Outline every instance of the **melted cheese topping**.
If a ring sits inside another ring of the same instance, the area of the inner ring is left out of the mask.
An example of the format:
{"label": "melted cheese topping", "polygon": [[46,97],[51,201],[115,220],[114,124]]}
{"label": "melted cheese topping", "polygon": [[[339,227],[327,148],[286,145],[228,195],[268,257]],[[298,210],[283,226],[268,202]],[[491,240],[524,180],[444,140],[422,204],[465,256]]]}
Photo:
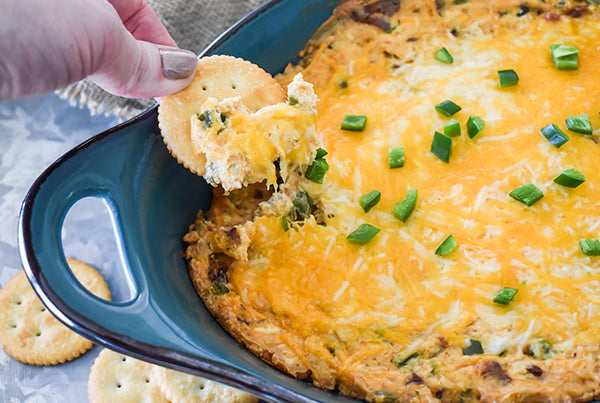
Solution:
{"label": "melted cheese topping", "polygon": [[284,181],[295,167],[307,166],[313,159],[320,142],[315,130],[316,112],[315,107],[317,100],[311,84],[304,82],[299,73],[288,86],[288,102],[264,107],[252,114],[243,104],[240,97],[222,99],[208,98],[201,108],[202,112],[191,117],[191,141],[195,154],[205,155],[207,160],[205,179],[213,185],[221,184],[226,191],[240,188],[249,184],[266,180],[268,185],[277,185],[277,171],[274,162],[278,160],[279,172]]}
{"label": "melted cheese topping", "polygon": [[[284,233],[279,217],[263,217],[250,224],[254,232],[251,262],[236,262],[230,280],[246,305],[266,299],[274,312],[301,336],[334,334],[343,342],[373,336],[410,346],[427,334],[438,334],[461,346],[468,337],[480,339],[486,352],[499,353],[513,347],[524,347],[530,338],[543,338],[556,345],[600,343],[600,259],[583,255],[577,243],[583,238],[600,237],[600,183],[598,129],[593,137],[567,132],[572,139],[558,150],[539,133],[541,128],[552,122],[563,128],[568,115],[589,114],[593,127],[600,128],[600,83],[598,79],[600,27],[596,21],[562,19],[552,23],[539,18],[515,28],[498,28],[494,34],[452,37],[448,32],[420,38],[412,48],[391,35],[359,23],[323,38],[303,72],[319,97],[317,131],[321,134],[330,167],[323,185],[309,185],[308,192],[319,197],[327,217],[326,227],[311,220]],[[437,114],[433,105],[450,98],[464,109],[456,115],[464,134],[455,138],[449,164],[443,163],[429,151],[434,131],[440,131],[449,119]],[[558,71],[554,66],[548,49],[555,42],[580,48],[579,67],[576,71]],[[545,197],[529,208],[507,196],[510,191],[531,181],[543,191]],[[408,188],[420,191],[416,209],[405,224],[391,215],[394,204],[403,199]],[[363,222],[377,226],[382,231],[365,246],[352,245],[344,238]],[[575,189],[563,188],[552,180],[568,167],[583,171],[587,182]],[[345,114],[367,114],[368,120],[365,132],[343,132],[339,126]],[[389,147],[405,147],[406,162],[403,168],[388,169],[387,160]],[[381,202],[366,214],[359,205],[359,197],[375,188],[382,192]],[[466,134],[465,123],[470,115],[482,116],[488,125],[472,140]],[[514,69],[521,78],[517,86],[499,89],[497,70]],[[491,299],[504,287],[518,288],[518,293],[508,306],[496,305]],[[451,233],[460,246],[446,257],[435,256],[436,247]],[[455,59],[450,66],[434,60],[432,52],[445,45]],[[402,21],[400,27],[409,30],[428,22],[425,15],[415,16],[413,21]],[[403,54],[383,57],[381,51],[391,49]],[[286,81],[294,69],[280,79]]]}

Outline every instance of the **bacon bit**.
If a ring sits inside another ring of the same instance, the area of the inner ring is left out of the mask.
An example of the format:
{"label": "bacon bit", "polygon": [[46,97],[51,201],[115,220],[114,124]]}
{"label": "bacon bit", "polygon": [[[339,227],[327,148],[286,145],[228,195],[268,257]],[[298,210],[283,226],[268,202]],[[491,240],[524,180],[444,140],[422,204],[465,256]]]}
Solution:
{"label": "bacon bit", "polygon": [[579,18],[583,15],[589,12],[589,9],[587,5],[577,5],[566,11],[567,15],[573,18]]}
{"label": "bacon bit", "polygon": [[495,361],[487,361],[482,364],[482,368],[481,373],[483,377],[491,377],[496,379],[502,382],[509,382],[513,380],[505,371],[499,363]]}
{"label": "bacon bit", "polygon": [[207,273],[211,281],[217,281],[225,285],[229,280],[228,279],[229,266],[227,262],[222,255],[211,255],[210,257],[208,270]]}
{"label": "bacon bit", "polygon": [[258,189],[255,190],[254,198],[260,200],[264,200],[265,198],[263,193],[262,190]]}
{"label": "bacon bit", "polygon": [[543,371],[539,366],[531,364],[532,365],[527,366],[526,370],[533,375],[537,377],[539,377],[543,375]]}
{"label": "bacon bit", "polygon": [[446,4],[445,0],[435,0],[435,2],[436,10],[439,11],[445,8]]}
{"label": "bacon bit", "polygon": [[414,383],[421,385],[424,385],[425,383],[421,377],[417,374],[416,373],[412,373],[411,377],[406,381],[406,385],[408,385]]}
{"label": "bacon bit", "polygon": [[379,0],[365,6],[365,11],[370,14],[382,14],[389,17],[394,15],[400,8],[400,0]]}
{"label": "bacon bit", "polygon": [[548,12],[544,14],[544,19],[545,19],[550,22],[556,22],[560,21],[561,17],[561,15],[555,12]]}
{"label": "bacon bit", "polygon": [[234,246],[239,246],[241,243],[241,239],[239,234],[236,228],[235,227],[230,230],[224,232],[226,236],[230,243]]}
{"label": "bacon bit", "polygon": [[358,22],[364,23],[375,26],[379,28],[384,31],[390,31],[391,27],[390,23],[384,19],[376,15],[372,15],[367,13],[363,10],[353,10],[351,13],[351,18]]}
{"label": "bacon bit", "polygon": [[350,15],[352,19],[358,22],[369,24],[377,27],[385,31],[390,31],[391,26],[387,18],[393,16],[400,8],[400,0],[378,0],[366,5],[359,9],[352,10],[351,15]]}

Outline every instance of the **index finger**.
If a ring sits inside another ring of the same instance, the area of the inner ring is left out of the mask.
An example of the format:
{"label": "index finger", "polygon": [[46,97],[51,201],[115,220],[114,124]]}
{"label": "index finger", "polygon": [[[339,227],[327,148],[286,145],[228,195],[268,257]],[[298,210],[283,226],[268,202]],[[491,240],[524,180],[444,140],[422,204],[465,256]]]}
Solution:
{"label": "index finger", "polygon": [[143,0],[108,0],[111,5],[115,8],[127,30],[133,35],[135,39],[172,47],[178,47],[158,17],[148,4]]}

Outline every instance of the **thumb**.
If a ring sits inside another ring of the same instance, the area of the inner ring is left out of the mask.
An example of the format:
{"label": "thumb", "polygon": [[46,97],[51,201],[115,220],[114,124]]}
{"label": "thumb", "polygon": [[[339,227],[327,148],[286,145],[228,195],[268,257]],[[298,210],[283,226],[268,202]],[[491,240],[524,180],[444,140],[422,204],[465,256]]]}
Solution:
{"label": "thumb", "polygon": [[102,57],[97,70],[89,78],[104,89],[116,95],[132,98],[148,98],[165,96],[183,89],[190,83],[193,78],[198,62],[196,55],[190,51],[143,41],[137,40],[127,31],[122,38],[115,40],[107,39]]}

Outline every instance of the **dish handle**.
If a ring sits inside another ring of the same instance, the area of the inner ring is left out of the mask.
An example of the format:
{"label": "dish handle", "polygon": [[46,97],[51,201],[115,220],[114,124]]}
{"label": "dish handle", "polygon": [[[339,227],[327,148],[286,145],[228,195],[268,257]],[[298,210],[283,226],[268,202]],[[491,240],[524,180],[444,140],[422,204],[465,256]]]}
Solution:
{"label": "dish handle", "polygon": [[[150,112],[123,127],[118,126],[83,143],[63,156],[47,169],[32,186],[22,205],[19,226],[19,247],[24,269],[34,289],[42,301],[59,320],[88,339],[119,349],[122,336],[153,345],[173,347],[176,337],[150,302],[147,279],[139,255],[128,251],[140,251],[147,247],[136,233],[141,233],[139,215],[139,183],[144,181],[147,173],[136,174],[141,160],[148,157],[148,150],[152,150],[160,139],[150,134],[156,124],[155,113]],[[61,238],[61,231],[66,214],[75,203],[86,197],[99,197],[107,203],[117,230],[125,273],[132,284],[130,288],[132,296],[125,301],[111,302],[95,296],[81,285],[69,268],[64,255]],[[122,131],[118,135],[108,136],[116,130]],[[122,150],[136,150],[134,155]]]}

